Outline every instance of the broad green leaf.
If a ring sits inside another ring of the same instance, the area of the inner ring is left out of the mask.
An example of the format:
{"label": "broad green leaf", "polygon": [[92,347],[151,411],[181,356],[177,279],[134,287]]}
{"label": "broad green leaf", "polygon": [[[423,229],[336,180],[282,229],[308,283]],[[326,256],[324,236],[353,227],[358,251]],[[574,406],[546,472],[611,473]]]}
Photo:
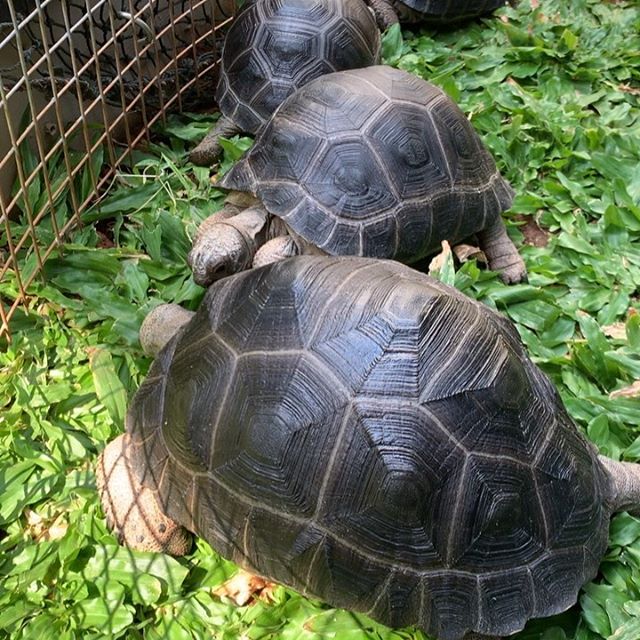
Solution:
{"label": "broad green leaf", "polygon": [[589,627],[591,629],[603,637],[607,637],[611,634],[611,630],[608,616],[604,607],[604,602],[601,604],[588,595],[584,593],[580,598],[580,602],[583,618]]}
{"label": "broad green leaf", "polygon": [[611,523],[609,532],[610,544],[613,545],[628,546],[640,537],[640,520],[626,513],[622,513],[615,516]]}
{"label": "broad green leaf", "polygon": [[116,372],[112,356],[105,348],[97,347],[90,352],[90,365],[97,396],[100,401],[107,409],[115,425],[123,425],[126,412],[127,400],[127,394]]}
{"label": "broad green leaf", "polygon": [[93,210],[82,216],[85,222],[92,222],[112,216],[117,213],[126,213],[142,209],[151,206],[151,204],[161,191],[162,187],[161,183],[150,179],[146,184],[142,184],[134,189],[125,194],[120,193],[103,201]]}
{"label": "broad green leaf", "polygon": [[103,634],[110,636],[117,636],[133,622],[134,610],[132,606],[124,604],[119,600],[108,601],[100,598],[84,599],[72,608],[72,613],[80,629],[88,629],[95,628]]}
{"label": "broad green leaf", "polygon": [[38,606],[35,603],[28,602],[25,598],[20,598],[8,606],[4,607],[0,611],[0,629],[9,630],[33,613],[38,610]]}
{"label": "broad green leaf", "polygon": [[[179,589],[189,571],[172,557],[161,554],[134,552],[123,547],[96,546],[81,573],[82,577],[87,580],[94,580],[104,575],[108,575],[111,580],[115,580],[130,588],[137,589],[138,576],[144,574],[154,577],[160,581],[163,587],[173,593]],[[146,583],[139,594],[141,601],[156,588]]]}
{"label": "broad green leaf", "polygon": [[219,143],[224,152],[224,160],[221,164],[220,169],[220,174],[223,174],[230,169],[231,165],[236,161],[252,146],[253,142],[251,138],[236,136],[229,139],[225,138],[219,138]]}
{"label": "broad green leaf", "polygon": [[627,621],[621,626],[615,629],[613,634],[609,636],[609,640],[638,640],[640,637],[640,618],[634,618]]}
{"label": "broad green leaf", "polygon": [[628,316],[625,327],[627,338],[630,347],[637,351],[640,351],[640,313],[635,313]]}
{"label": "broad green leaf", "polygon": [[603,447],[606,446],[609,439],[609,426],[607,414],[601,414],[595,418],[589,423],[587,431],[589,437],[594,443]]}
{"label": "broad green leaf", "polygon": [[382,37],[382,45],[381,50],[382,58],[385,64],[393,65],[399,58],[402,52],[403,41],[401,28],[399,22],[390,26],[384,33]]}

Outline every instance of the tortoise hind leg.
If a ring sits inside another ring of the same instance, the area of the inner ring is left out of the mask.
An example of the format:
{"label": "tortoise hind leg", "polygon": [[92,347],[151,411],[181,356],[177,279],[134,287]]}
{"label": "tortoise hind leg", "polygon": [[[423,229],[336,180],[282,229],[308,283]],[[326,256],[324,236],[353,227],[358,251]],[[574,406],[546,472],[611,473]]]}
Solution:
{"label": "tortoise hind leg", "polygon": [[640,464],[633,462],[624,462],[616,461],[599,454],[598,458],[609,477],[610,494],[608,497],[608,502],[613,512],[625,511],[637,517],[640,516]]}
{"label": "tortoise hind leg", "polygon": [[390,0],[367,0],[367,2],[374,14],[377,24],[381,31],[383,31],[389,28],[393,25],[399,23],[399,18]]}
{"label": "tortoise hind leg", "polygon": [[118,437],[107,446],[99,457],[96,472],[96,482],[108,525],[125,545],[139,551],[160,551],[176,556],[185,555],[191,547],[191,536],[185,529],[164,514],[152,491],[140,484],[132,468],[132,462],[128,454],[130,439],[128,433]]}
{"label": "tortoise hind leg", "polygon": [[200,166],[211,166],[216,163],[222,153],[222,148],[218,140],[222,137],[226,138],[242,132],[242,130],[231,120],[222,114],[214,127],[193,150],[189,153],[189,160],[193,163]]}
{"label": "tortoise hind leg", "polygon": [[498,215],[495,221],[477,234],[480,246],[487,257],[490,269],[500,272],[500,276],[505,283],[512,284],[526,281],[527,277],[526,267],[515,246],[508,236],[504,223]]}

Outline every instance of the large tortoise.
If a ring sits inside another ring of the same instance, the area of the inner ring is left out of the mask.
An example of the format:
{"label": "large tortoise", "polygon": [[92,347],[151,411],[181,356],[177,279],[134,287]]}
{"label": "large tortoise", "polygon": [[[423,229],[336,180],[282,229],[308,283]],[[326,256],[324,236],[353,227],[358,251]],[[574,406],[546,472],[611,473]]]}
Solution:
{"label": "large tortoise", "polygon": [[413,75],[384,65],[324,75],[310,82],[284,102],[258,136],[253,147],[218,184],[223,187],[258,196],[256,205],[235,216],[235,209],[214,214],[202,223],[188,258],[196,281],[203,285],[242,269],[301,253],[368,256],[414,262],[440,249],[442,239],[457,243],[476,233],[492,269],[500,271],[505,282],[517,282],[526,277],[525,265],[507,235],[500,213],[511,206],[514,193],[464,114],[442,90]]}
{"label": "large tortoise", "polygon": [[[602,458],[573,424],[548,378],[529,360],[513,326],[498,314],[442,284],[399,263],[369,259],[303,256],[231,276],[212,285],[194,317],[174,306],[160,307],[143,325],[142,340],[159,352],[127,415],[126,436],[109,446],[98,472],[105,510],[128,545],[184,551],[187,543],[165,519],[154,529],[158,512],[208,540],[225,557],[250,570],[338,606],[364,612],[391,626],[417,625],[442,640],[510,635],[523,627],[527,619],[557,614],[575,603],[579,588],[595,575],[606,547],[610,513],[640,505],[638,466]],[[124,491],[114,481],[120,469],[145,485],[141,504],[121,500]]]}
{"label": "large tortoise", "polygon": [[243,132],[255,134],[285,98],[309,81],[323,74],[353,68],[363,67],[378,63],[380,52],[380,34],[373,16],[363,0],[256,0],[244,6],[234,20],[226,37],[220,62],[220,73],[216,96],[221,115],[214,128],[190,154],[190,161],[200,165],[212,165],[221,153],[219,138]]}
{"label": "large tortoise", "polygon": [[425,21],[430,23],[453,24],[475,17],[490,13],[496,9],[505,5],[507,0],[367,0],[375,14],[378,23],[381,29],[385,29],[398,22],[409,23],[415,23]]}

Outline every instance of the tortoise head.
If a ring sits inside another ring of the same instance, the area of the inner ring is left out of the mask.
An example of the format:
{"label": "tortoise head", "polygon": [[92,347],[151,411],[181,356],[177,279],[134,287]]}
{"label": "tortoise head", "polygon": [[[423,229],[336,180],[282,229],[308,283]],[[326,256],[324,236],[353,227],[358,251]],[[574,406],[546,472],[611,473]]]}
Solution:
{"label": "tortoise head", "polygon": [[171,304],[162,304],[154,308],[145,318],[140,328],[139,337],[143,350],[147,355],[156,356],[170,339],[175,335],[180,328],[190,321],[195,313],[184,309],[178,305],[170,303]]}
{"label": "tortoise head", "polygon": [[208,225],[206,219],[201,226],[192,248],[187,257],[187,261],[193,273],[193,278],[196,283],[205,287],[222,278],[247,268],[251,265],[252,254],[242,234],[233,226],[220,222]]}

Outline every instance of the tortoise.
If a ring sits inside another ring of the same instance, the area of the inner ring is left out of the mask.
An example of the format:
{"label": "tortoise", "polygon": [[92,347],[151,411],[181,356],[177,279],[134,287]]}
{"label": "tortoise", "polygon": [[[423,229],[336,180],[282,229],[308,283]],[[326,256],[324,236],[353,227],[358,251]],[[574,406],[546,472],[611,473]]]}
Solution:
{"label": "tortoise", "polygon": [[364,0],[255,0],[242,9],[233,21],[225,39],[220,64],[220,74],[216,94],[216,101],[222,114],[212,131],[191,151],[190,160],[199,165],[211,165],[216,161],[222,150],[219,144],[219,137],[228,137],[242,132],[255,134],[285,98],[307,82],[325,73],[375,64],[379,61],[381,40],[375,20]]}
{"label": "tortoise", "polygon": [[205,285],[238,270],[303,253],[370,256],[412,263],[439,249],[443,240],[456,243],[476,233],[492,269],[498,270],[506,282],[519,282],[526,277],[525,265],[507,234],[499,213],[511,207],[514,193],[464,114],[442,90],[412,74],[384,65],[333,73],[315,79],[286,99],[258,136],[252,149],[218,182],[221,187],[256,196],[255,204],[237,215],[237,208],[227,208],[203,220],[188,258],[196,282]]}
{"label": "tortoise", "polygon": [[[144,322],[140,340],[157,355],[127,414],[126,435],[111,443],[98,468],[98,478],[106,513],[126,543],[141,549],[188,549],[178,524],[206,539],[221,555],[252,571],[337,606],[363,612],[390,626],[416,625],[441,640],[492,638],[516,633],[531,618],[557,614],[575,603],[580,586],[595,576],[606,546],[611,512],[640,507],[640,467],[600,456],[571,420],[549,379],[530,361],[513,325],[498,313],[427,276],[394,261],[349,257],[301,256],[230,276],[210,287],[195,315],[172,305],[159,306]],[[115,470],[145,487],[138,504],[133,503],[141,485],[122,491]],[[171,531],[164,521],[154,530],[159,511],[175,523]]]}
{"label": "tortoise", "polygon": [[375,14],[377,23],[383,30],[399,22],[408,23],[428,22],[438,24],[456,24],[462,21],[489,13],[506,4],[506,0],[367,0]]}

